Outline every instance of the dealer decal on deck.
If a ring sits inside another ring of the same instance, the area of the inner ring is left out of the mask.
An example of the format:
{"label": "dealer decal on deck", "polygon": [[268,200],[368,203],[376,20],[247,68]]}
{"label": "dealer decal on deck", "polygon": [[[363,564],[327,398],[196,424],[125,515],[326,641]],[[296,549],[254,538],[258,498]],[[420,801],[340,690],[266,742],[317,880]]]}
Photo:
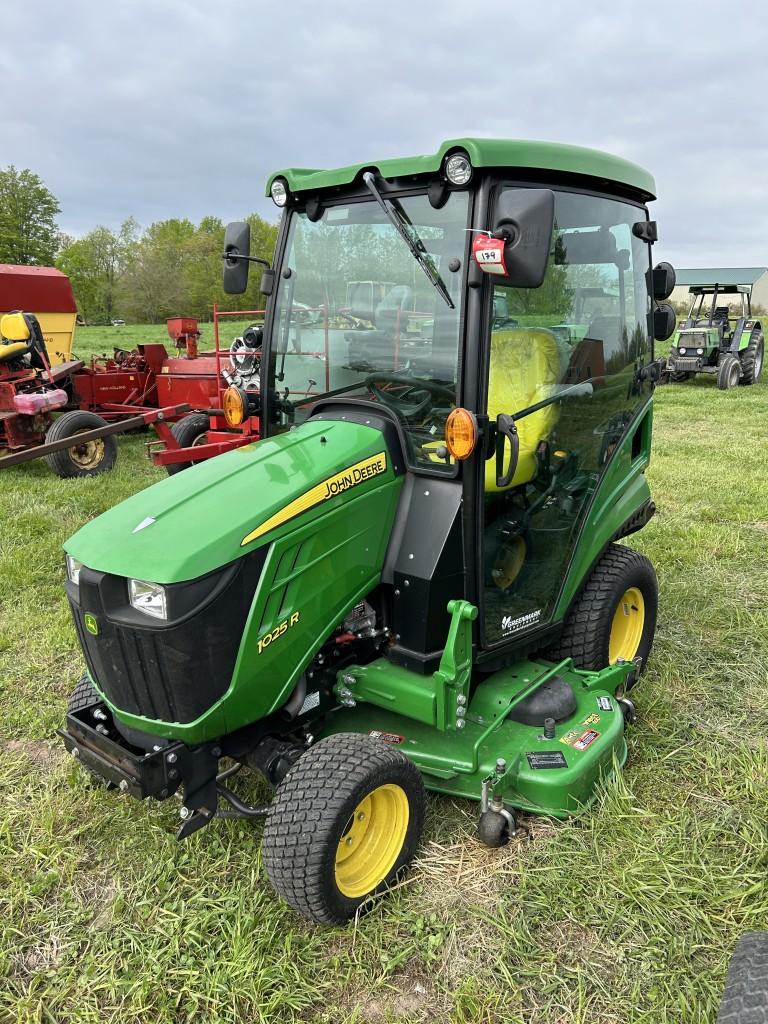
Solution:
{"label": "dealer decal on deck", "polygon": [[593,729],[589,729],[584,732],[574,741],[570,745],[575,749],[583,751],[587,749],[594,741],[598,739],[601,734]]}
{"label": "dealer decal on deck", "polygon": [[387,453],[383,451],[373,456],[367,458],[324,480],[291,502],[245,536],[241,542],[241,547],[314,507],[386,471],[387,467]]}
{"label": "dealer decal on deck", "polygon": [[383,742],[395,745],[401,745],[404,741],[404,736],[388,732],[376,730],[373,730],[368,733],[371,738],[378,739]]}

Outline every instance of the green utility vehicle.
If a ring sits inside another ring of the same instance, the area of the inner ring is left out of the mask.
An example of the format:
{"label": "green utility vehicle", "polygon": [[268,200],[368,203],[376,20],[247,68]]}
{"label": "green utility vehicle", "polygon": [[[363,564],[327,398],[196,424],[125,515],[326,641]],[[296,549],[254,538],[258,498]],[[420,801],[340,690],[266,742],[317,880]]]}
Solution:
{"label": "green utility vehicle", "polygon": [[[394,881],[413,856],[422,830],[426,790],[480,800],[479,838],[495,847],[517,830],[517,811],[567,818],[590,806],[602,781],[626,762],[625,729],[635,716],[627,692],[649,659],[656,621],[658,585],[650,562],[618,541],[645,526],[655,510],[644,473],[650,459],[653,385],[660,371],[651,339],[669,337],[675,325],[672,307],[658,303],[675,285],[670,266],[651,269],[653,177],[639,167],[600,152],[545,143],[464,139],[444,143],[436,154],[321,171],[289,169],[272,176],[266,190],[283,212],[274,266],[262,271],[267,302],[260,396],[229,388],[223,406],[230,423],[258,413],[264,438],[153,486],[84,526],[67,543],[67,590],[88,671],[73,695],[62,739],[85,767],[136,798],[181,796],[181,838],[221,816],[266,817],[262,845],[265,870],[278,892],[299,912],[318,921],[343,921]],[[579,341],[565,346],[549,328],[574,321],[573,303],[586,273],[601,280],[609,304]],[[246,224],[227,229],[224,287],[242,292],[251,261]],[[257,770],[275,790],[269,806],[252,806],[226,780],[242,766]],[[586,340],[599,358],[595,374],[578,354]]]}
{"label": "green utility vehicle", "polygon": [[[751,316],[751,285],[738,284],[722,286],[715,284],[690,286],[691,304],[687,317],[675,333],[663,377],[664,381],[681,382],[691,379],[698,373],[716,374],[718,388],[725,390],[740,384],[751,385],[757,381],[762,369],[764,354],[764,342],[761,323]],[[734,317],[729,303],[735,296],[740,306],[740,316]],[[705,308],[705,302],[710,307],[707,315]],[[718,306],[718,298],[725,303]]]}

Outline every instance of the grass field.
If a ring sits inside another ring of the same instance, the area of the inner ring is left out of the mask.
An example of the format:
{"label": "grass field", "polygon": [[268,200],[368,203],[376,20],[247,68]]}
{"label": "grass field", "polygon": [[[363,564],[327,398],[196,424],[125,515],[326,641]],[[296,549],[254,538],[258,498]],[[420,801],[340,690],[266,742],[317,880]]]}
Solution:
{"label": "grass field", "polygon": [[[260,824],[218,822],[180,845],[173,838],[178,804],[143,804],[89,786],[52,736],[83,667],[64,598],[61,544],[81,523],[163,475],[144,459],[142,437],[123,438],[116,472],[90,481],[59,481],[39,462],[6,471],[1,482],[3,523],[0,539],[0,735],[0,1022],[168,1023],[173,1022],[441,1022],[527,1024],[686,1024],[713,1022],[730,952],[741,932],[768,925],[768,384],[719,393],[709,380],[658,391],[654,459],[649,475],[659,514],[632,543],[654,559],[661,583],[661,612],[654,656],[636,694],[639,715],[625,775],[609,784],[589,816],[566,824],[530,819],[532,841],[516,841],[502,851],[488,851],[473,839],[477,807],[458,800],[431,798],[425,838],[415,870],[395,893],[349,929],[316,928],[298,919],[268,888],[259,857]],[[134,328],[78,331],[78,352],[135,339]]]}
{"label": "grass field", "polygon": [[[170,356],[176,353],[175,347],[164,323],[148,325],[127,325],[123,327],[100,326],[94,327],[77,327],[74,336],[73,350],[76,357],[87,360],[94,355],[111,355],[114,348],[121,347],[129,349],[139,344],[157,342],[165,344]],[[220,343],[222,347],[228,347],[234,337],[253,320],[226,317],[222,321],[220,332]],[[199,328],[201,336],[198,345],[200,351],[214,349],[213,323],[200,323]],[[258,322],[260,318],[256,317],[252,319]]]}

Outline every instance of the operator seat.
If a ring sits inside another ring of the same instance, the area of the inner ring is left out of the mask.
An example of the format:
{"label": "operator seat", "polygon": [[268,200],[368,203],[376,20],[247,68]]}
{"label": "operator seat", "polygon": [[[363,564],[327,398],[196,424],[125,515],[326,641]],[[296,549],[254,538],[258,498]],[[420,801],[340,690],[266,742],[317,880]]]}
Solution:
{"label": "operator seat", "polygon": [[[488,404],[488,415],[492,421],[501,413],[513,414],[551,396],[559,380],[560,370],[560,357],[555,337],[550,331],[540,328],[515,328],[493,331],[491,335]],[[537,466],[535,452],[540,440],[548,438],[558,418],[558,407],[554,403],[519,420],[516,424],[519,441],[519,455],[517,467],[511,482],[505,490],[530,481],[535,474]],[[485,492],[497,492],[495,459],[489,459],[485,469]]]}

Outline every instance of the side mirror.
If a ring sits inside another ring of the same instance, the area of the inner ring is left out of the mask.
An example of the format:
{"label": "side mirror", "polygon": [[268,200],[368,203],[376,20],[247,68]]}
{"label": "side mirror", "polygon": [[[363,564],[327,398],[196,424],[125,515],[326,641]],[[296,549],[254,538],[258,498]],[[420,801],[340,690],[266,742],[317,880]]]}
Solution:
{"label": "side mirror", "polygon": [[228,294],[242,294],[246,289],[248,280],[249,268],[250,238],[250,225],[245,222],[233,222],[227,225],[225,236],[223,283],[224,291]]}
{"label": "side mirror", "polygon": [[676,274],[672,265],[667,262],[661,262],[654,267],[652,274],[653,295],[655,299],[660,301],[668,298],[672,293],[676,284]]}
{"label": "side mirror", "polygon": [[499,277],[497,284],[508,287],[539,288],[543,282],[548,262],[554,224],[554,193],[548,189],[519,188],[501,191],[495,211],[494,236],[505,238],[504,260],[508,275]]}
{"label": "side mirror", "polygon": [[667,303],[662,303],[656,307],[653,313],[653,323],[654,337],[656,340],[663,341],[671,337],[676,328],[676,314],[672,306]]}

